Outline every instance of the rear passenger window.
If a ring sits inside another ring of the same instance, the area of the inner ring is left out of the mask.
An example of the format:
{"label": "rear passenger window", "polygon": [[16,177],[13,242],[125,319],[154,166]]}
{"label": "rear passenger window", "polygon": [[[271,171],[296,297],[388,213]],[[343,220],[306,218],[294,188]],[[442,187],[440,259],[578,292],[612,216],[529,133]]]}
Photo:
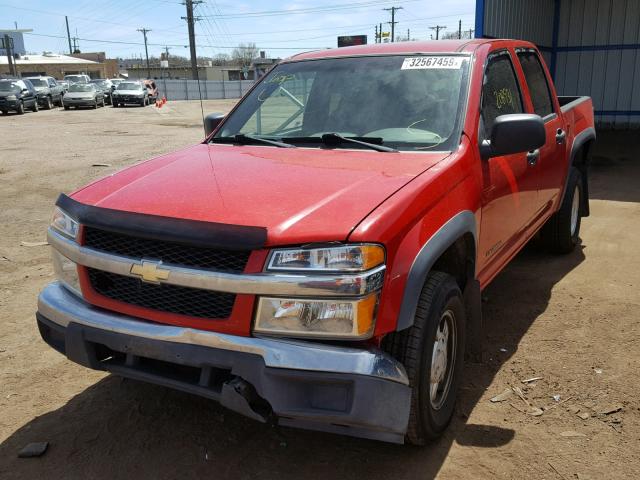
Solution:
{"label": "rear passenger window", "polygon": [[497,55],[490,59],[487,65],[483,82],[482,97],[481,114],[484,127],[485,137],[489,134],[496,118],[501,115],[519,113],[523,113],[523,105],[518,83],[515,74],[511,60],[509,55],[505,52]]}
{"label": "rear passenger window", "polygon": [[535,113],[543,117],[553,113],[553,105],[549,87],[545,74],[537,54],[533,52],[522,52],[518,54],[518,58],[522,67],[530,93]]}

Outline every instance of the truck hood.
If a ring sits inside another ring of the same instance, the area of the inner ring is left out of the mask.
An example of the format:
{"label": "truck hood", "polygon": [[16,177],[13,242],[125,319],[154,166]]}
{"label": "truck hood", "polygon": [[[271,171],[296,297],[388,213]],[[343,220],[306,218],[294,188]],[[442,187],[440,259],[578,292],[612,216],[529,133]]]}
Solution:
{"label": "truck hood", "polygon": [[238,225],[266,227],[268,245],[275,245],[344,240],[356,225],[383,201],[418,175],[448,156],[449,152],[389,153],[366,150],[291,148],[200,144],[190,148],[141,163],[98,181],[72,194],[75,200],[93,206],[140,213]]}

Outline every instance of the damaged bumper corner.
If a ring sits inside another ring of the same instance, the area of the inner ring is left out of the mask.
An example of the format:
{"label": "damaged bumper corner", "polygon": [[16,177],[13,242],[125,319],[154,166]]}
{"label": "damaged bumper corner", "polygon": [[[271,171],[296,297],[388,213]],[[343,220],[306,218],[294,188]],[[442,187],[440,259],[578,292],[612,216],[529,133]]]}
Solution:
{"label": "damaged bumper corner", "polygon": [[301,341],[240,337],[200,330],[149,323],[91,306],[55,282],[45,288],[39,297],[37,319],[42,338],[51,346],[75,362],[87,367],[188,392],[216,400],[229,409],[259,421],[399,443],[403,442],[409,416],[411,392],[406,374],[401,364],[380,350],[333,346]]}

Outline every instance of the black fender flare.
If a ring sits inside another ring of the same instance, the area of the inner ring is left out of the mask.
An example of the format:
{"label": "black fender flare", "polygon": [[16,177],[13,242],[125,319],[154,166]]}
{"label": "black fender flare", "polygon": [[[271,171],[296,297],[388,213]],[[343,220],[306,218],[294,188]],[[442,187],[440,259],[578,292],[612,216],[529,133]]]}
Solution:
{"label": "black fender flare", "polygon": [[[596,132],[594,127],[588,127],[579,133],[574,139],[569,156],[567,168],[567,173],[563,188],[562,197],[557,205],[562,205],[567,189],[567,185],[569,177],[569,169],[576,164],[577,154],[590,142],[596,141]],[[577,166],[582,176],[583,198],[581,207],[582,209],[582,216],[589,216],[588,185],[588,175],[586,163]]]}
{"label": "black fender flare", "polygon": [[477,228],[475,215],[470,210],[465,210],[456,214],[449,220],[422,246],[409,271],[395,330],[400,331],[412,326],[414,319],[420,295],[428,274],[439,257],[459,238],[468,233],[473,235],[475,245],[478,246]]}

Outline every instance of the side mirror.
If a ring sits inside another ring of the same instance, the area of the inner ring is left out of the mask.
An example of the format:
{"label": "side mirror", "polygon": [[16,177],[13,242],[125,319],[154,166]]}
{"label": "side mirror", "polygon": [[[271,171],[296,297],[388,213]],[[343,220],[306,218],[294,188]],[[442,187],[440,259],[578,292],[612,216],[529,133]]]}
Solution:
{"label": "side mirror", "polygon": [[211,113],[206,116],[204,120],[204,125],[207,138],[218,126],[222,121],[224,119],[225,115],[221,113]]}
{"label": "side mirror", "polygon": [[497,117],[490,133],[490,140],[484,140],[480,146],[482,159],[488,159],[492,157],[506,155],[534,150],[544,145],[546,141],[546,134],[543,120],[540,116],[533,114],[510,114]]}

